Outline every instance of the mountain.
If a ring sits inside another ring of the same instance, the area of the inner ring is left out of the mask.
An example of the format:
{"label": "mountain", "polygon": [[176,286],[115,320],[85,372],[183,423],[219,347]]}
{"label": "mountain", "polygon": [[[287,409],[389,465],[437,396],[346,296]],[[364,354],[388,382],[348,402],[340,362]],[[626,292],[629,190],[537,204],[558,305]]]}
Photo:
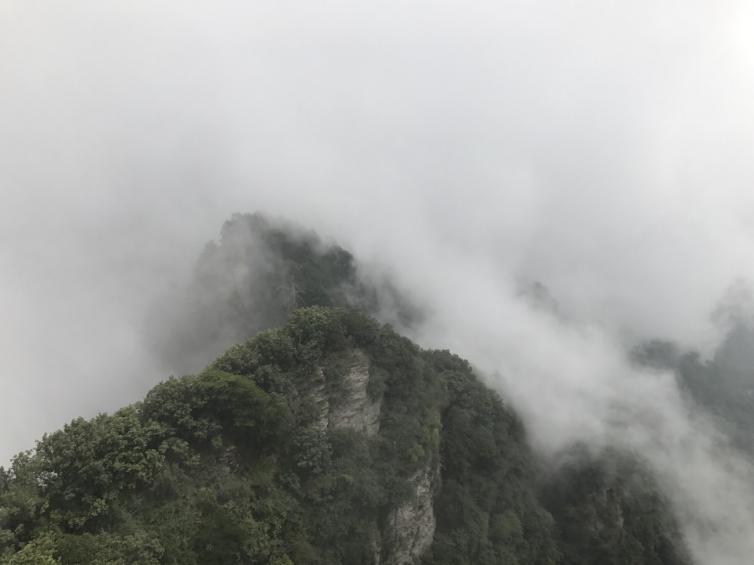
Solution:
{"label": "mountain", "polygon": [[696,351],[683,349],[671,342],[660,340],[649,341],[636,348],[632,356],[637,363],[658,369],[675,371],[682,388],[693,403],[714,422],[717,428],[723,431],[735,447],[754,458],[754,438],[750,432],[754,427],[754,324],[743,316],[733,319],[723,340],[709,358],[704,358]]}
{"label": "mountain", "polygon": [[420,311],[408,303],[387,280],[376,284],[359,275],[357,262],[351,254],[336,244],[323,241],[316,233],[284,220],[255,213],[233,215],[223,226],[218,241],[208,243],[198,260],[192,277],[188,283],[155,302],[144,330],[151,348],[162,361],[167,371],[182,374],[199,370],[230,346],[240,342],[262,330],[282,325],[295,309],[308,306],[350,306],[372,314],[378,313],[395,325],[406,327],[421,317]]}
{"label": "mountain", "polygon": [[[220,341],[245,330],[254,336],[230,347],[201,372],[159,383],[139,402],[110,415],[75,420],[40,440],[35,449],[18,455],[8,470],[0,470],[0,564],[177,564],[465,565],[690,564],[671,509],[641,459],[631,454],[575,446],[556,460],[541,460],[528,447],[524,427],[511,407],[479,380],[468,362],[446,351],[424,350],[364,312],[379,303],[380,292],[360,282],[350,254],[256,216],[237,216],[225,227],[223,240],[204,253],[198,271],[202,284],[192,284],[187,296],[205,289],[211,294],[201,306],[205,324],[196,334],[179,327],[175,345],[203,335]],[[235,257],[231,251],[263,240],[260,253]],[[256,230],[239,245],[228,235],[240,227]],[[265,306],[256,320],[253,305]]]}

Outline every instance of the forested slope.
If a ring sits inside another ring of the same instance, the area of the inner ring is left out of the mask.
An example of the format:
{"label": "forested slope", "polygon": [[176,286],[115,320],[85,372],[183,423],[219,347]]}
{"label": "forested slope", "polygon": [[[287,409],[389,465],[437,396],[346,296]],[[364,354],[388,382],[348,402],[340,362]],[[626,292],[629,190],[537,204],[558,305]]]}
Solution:
{"label": "forested slope", "polygon": [[[186,318],[206,325],[194,334],[182,328],[174,353],[199,336],[231,336],[248,329],[256,335],[230,348],[198,374],[167,380],[151,390],[141,402],[90,420],[78,419],[41,439],[35,449],[17,456],[8,470],[0,470],[0,564],[319,564],[326,565],[470,564],[680,564],[689,562],[669,506],[639,458],[612,450],[596,453],[578,445],[556,461],[539,459],[529,449],[524,428],[512,409],[478,380],[468,362],[446,351],[424,350],[363,312],[378,303],[378,295],[358,280],[351,255],[341,249],[324,246],[313,236],[292,235],[257,216],[238,216],[226,230],[254,228],[255,237],[210,248],[199,265],[219,270],[205,275],[224,282],[237,259],[249,275],[207,298],[202,309]],[[256,290],[289,289],[292,284],[298,298],[292,304],[263,293],[269,314],[244,323],[243,304],[252,304]],[[232,258],[234,252],[259,243],[264,240],[266,277],[255,274],[255,254]],[[220,304],[231,321],[205,315]]]}

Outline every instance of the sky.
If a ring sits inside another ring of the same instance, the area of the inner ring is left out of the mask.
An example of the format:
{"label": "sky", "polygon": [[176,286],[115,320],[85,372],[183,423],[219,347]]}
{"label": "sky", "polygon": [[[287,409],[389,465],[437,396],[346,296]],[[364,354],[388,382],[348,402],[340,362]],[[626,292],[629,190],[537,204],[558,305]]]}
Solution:
{"label": "sky", "polygon": [[[620,444],[646,454],[672,491],[700,563],[732,565],[754,550],[737,527],[754,527],[754,496],[747,485],[750,469],[703,418],[689,413],[672,375],[638,371],[624,363],[625,345],[656,336],[709,352],[721,334],[711,315],[728,290],[754,279],[754,7],[745,1],[608,1],[602,0],[311,2],[87,1],[5,0],[0,5],[0,449],[3,461],[72,418],[108,411],[138,399],[165,375],[144,341],[144,323],[158,298],[183,283],[203,246],[233,212],[265,211],[309,226],[383,270],[433,313],[413,337],[426,346],[449,347],[470,358],[523,415],[536,448],[552,453],[573,441]],[[542,281],[559,304],[560,319],[533,308],[520,297],[521,284]],[[681,463],[694,471],[677,476]]]}

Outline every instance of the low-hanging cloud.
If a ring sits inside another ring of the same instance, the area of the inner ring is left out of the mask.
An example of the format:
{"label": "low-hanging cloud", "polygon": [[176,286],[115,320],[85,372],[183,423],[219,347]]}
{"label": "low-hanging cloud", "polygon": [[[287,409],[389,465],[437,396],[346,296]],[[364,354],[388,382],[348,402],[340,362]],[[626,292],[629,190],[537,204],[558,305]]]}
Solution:
{"label": "low-hanging cloud", "polygon": [[[749,467],[682,398],[672,374],[638,369],[625,362],[625,345],[647,337],[668,338],[687,346],[710,348],[718,337],[709,315],[734,280],[754,279],[754,158],[754,51],[750,44],[754,12],[747,2],[475,2],[386,1],[376,5],[330,0],[322,2],[70,2],[8,0],[0,8],[0,301],[1,460],[32,444],[33,439],[76,415],[111,409],[138,398],[163,375],[141,332],[156,298],[181,286],[203,245],[233,211],[263,210],[288,217],[336,239],[367,263],[383,265],[395,282],[432,314],[414,336],[427,346],[451,347],[477,364],[523,414],[536,447],[551,453],[575,441],[619,445],[644,452],[672,493],[700,563],[741,564],[754,551],[744,532],[754,525]],[[520,296],[520,282],[543,281],[559,303],[560,319],[530,306]]]}

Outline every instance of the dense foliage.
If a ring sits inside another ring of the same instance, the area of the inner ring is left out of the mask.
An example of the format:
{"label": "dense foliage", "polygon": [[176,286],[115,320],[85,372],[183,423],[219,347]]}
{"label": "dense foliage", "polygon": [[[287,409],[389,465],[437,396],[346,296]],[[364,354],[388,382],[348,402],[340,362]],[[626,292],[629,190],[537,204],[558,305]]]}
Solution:
{"label": "dense foliage", "polygon": [[576,446],[564,454],[565,461],[558,465],[543,490],[542,500],[555,519],[564,564],[616,565],[632,563],[648,565],[680,565],[690,561],[676,523],[668,510],[666,501],[646,468],[636,459],[609,448],[597,457],[582,446]]}
{"label": "dense foliage", "polygon": [[[72,564],[344,564],[375,564],[378,546],[384,563],[391,562],[390,512],[415,495],[410,478],[420,469],[434,469],[433,491],[436,526],[433,543],[422,559],[427,564],[675,563],[673,526],[651,484],[615,489],[605,475],[568,471],[549,481],[539,472],[527,448],[521,424],[496,396],[477,381],[467,362],[447,352],[424,350],[353,310],[317,308],[298,310],[283,329],[263,332],[244,344],[233,347],[201,374],[167,381],[154,388],[141,403],[90,420],[78,419],[42,439],[34,451],[17,455],[9,469],[0,472],[0,564]],[[366,352],[370,363],[369,395],[381,402],[379,434],[370,435],[346,428],[322,427],[313,387],[319,377],[333,402],[343,385],[341,358],[355,349]],[[627,517],[620,525],[605,516],[621,508]],[[608,523],[605,535],[595,525]],[[618,502],[605,505],[605,495]]]}
{"label": "dense foliage", "polygon": [[[640,460],[619,453],[570,450],[561,461],[538,462],[529,451],[521,422],[499,397],[478,381],[468,363],[447,351],[426,351],[360,312],[393,312],[401,325],[419,316],[388,284],[378,290],[360,280],[351,254],[285,222],[255,214],[234,216],[200,258],[192,285],[155,308],[152,339],[172,370],[191,369],[251,334],[256,336],[230,348],[200,374],[168,379],[151,390],[142,402],[90,420],[77,419],[38,442],[34,450],[17,455],[8,470],[0,468],[0,565],[199,565],[228,564],[397,565],[411,562],[426,565],[678,565],[689,562],[667,504]],[[549,309],[546,290],[534,288],[533,300]]]}
{"label": "dense foliage", "polygon": [[145,330],[149,345],[164,362],[167,371],[181,374],[197,371],[230,346],[266,329],[283,325],[294,309],[312,306],[352,306],[368,313],[391,311],[391,320],[404,325],[418,315],[416,309],[409,307],[389,283],[371,284],[359,276],[355,259],[350,253],[337,245],[324,242],[315,233],[282,220],[256,214],[234,214],[223,226],[218,241],[209,242],[197,262],[195,271],[185,288],[173,289],[157,303]]}
{"label": "dense foliage", "polygon": [[731,439],[734,446],[747,452],[749,456],[754,455],[754,438],[750,432],[754,427],[754,326],[749,322],[739,321],[734,323],[721,343],[711,356],[703,357],[699,352],[684,350],[671,342],[656,340],[641,344],[633,353],[634,360],[644,366],[675,372],[682,389],[693,402]]}

